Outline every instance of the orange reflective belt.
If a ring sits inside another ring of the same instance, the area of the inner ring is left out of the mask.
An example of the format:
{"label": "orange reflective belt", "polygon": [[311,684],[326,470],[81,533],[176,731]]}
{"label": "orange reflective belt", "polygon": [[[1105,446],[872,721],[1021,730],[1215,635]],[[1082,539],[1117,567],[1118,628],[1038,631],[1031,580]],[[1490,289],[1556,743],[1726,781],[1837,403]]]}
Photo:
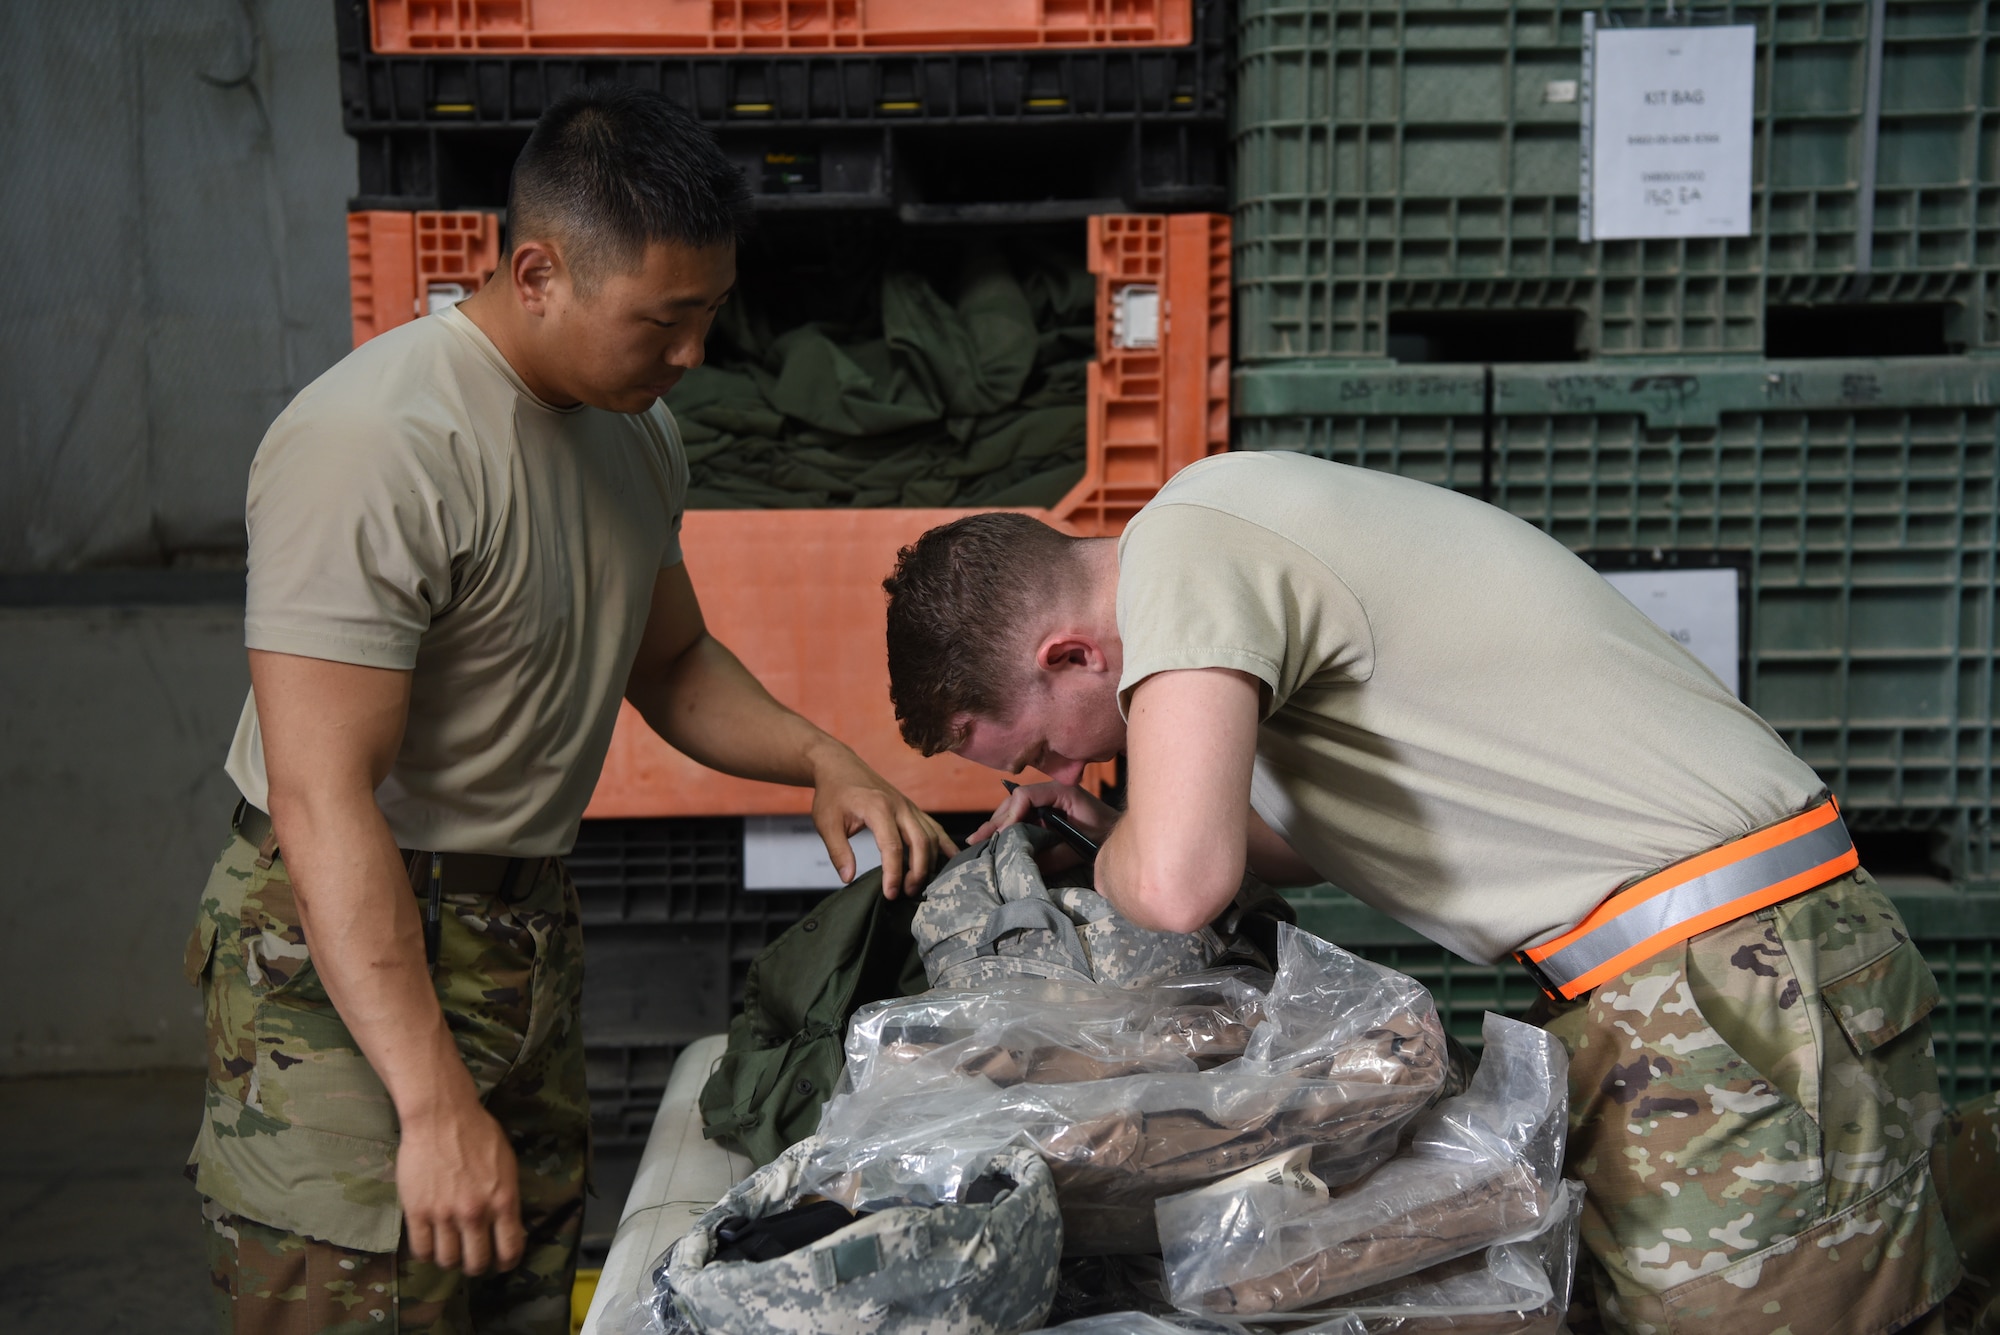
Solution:
{"label": "orange reflective belt", "polygon": [[1814,808],[1666,868],[1610,896],[1566,934],[1514,954],[1550,997],[1574,999],[1670,946],[1822,884],[1858,866],[1858,856],[1833,798]]}

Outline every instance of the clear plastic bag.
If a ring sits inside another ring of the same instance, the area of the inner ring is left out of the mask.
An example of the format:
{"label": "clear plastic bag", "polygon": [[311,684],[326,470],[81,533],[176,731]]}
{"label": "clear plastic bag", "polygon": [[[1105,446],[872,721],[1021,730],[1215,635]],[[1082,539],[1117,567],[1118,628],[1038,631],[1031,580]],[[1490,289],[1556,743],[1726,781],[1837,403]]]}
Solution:
{"label": "clear plastic bag", "polygon": [[[858,1015],[849,1034],[847,1078],[821,1115],[821,1149],[807,1171],[808,1188],[857,1209],[954,1198],[969,1163],[1000,1145],[1025,1142],[1054,1169],[1071,1254],[1151,1251],[1157,1246],[1152,1207],[1161,1196],[1213,1181],[1284,1151],[1305,1147],[1323,1181],[1352,1182],[1387,1158],[1405,1124],[1433,1101],[1445,1077],[1446,1047],[1430,996],[1419,984],[1287,926],[1280,932],[1280,970],[1264,996],[1241,974],[1208,973],[1129,993],[1077,984],[1013,984],[981,993],[938,993],[879,1004]],[[1245,1054],[1203,1071],[1197,1059],[1227,1050],[1240,1034]]]}
{"label": "clear plastic bag", "polygon": [[1537,1232],[1555,1200],[1566,1126],[1567,1056],[1553,1038],[1537,1028],[1488,1014],[1484,1024],[1486,1051],[1467,1093],[1445,1101],[1415,1125],[1408,1147],[1349,1192],[1333,1192],[1337,1184],[1294,1174],[1246,1173],[1215,1186],[1162,1199],[1156,1209],[1171,1299],[1181,1308],[1247,1317],[1328,1305],[1329,1300],[1480,1250],[1497,1241]]}
{"label": "clear plastic bag", "polygon": [[1499,1335],[1557,1335],[1569,1306],[1577,1252],[1584,1190],[1580,1183],[1564,1180],[1558,1184],[1555,1201],[1537,1232],[1525,1238],[1492,1244],[1485,1249],[1343,1298],[1338,1311],[1274,1314],[1260,1319],[1270,1324],[1285,1316],[1316,1324],[1291,1328],[1291,1335],[1316,1335],[1323,1330],[1348,1331],[1347,1319],[1357,1320],[1368,1335],[1441,1335],[1445,1332],[1488,1332]]}
{"label": "clear plastic bag", "polygon": [[[1112,1313],[1079,1318],[1060,1325],[1048,1326],[1047,1330],[1065,1332],[1069,1335],[1227,1335],[1244,1335],[1245,1326],[1186,1313],[1177,1313],[1162,1317],[1134,1311]],[[1312,1335],[1367,1335],[1366,1329],[1358,1320],[1340,1316],[1313,1330]]]}
{"label": "clear plastic bag", "polygon": [[1239,1056],[1260,1018],[1271,977],[1246,968],[1204,972],[1146,988],[1125,990],[1084,983],[1031,979],[1012,980],[979,990],[937,991],[865,1006],[851,1021],[841,1090],[852,1092],[892,1076],[908,1089],[974,1074],[1000,1083],[1061,1083],[1141,1073],[1191,1071]]}

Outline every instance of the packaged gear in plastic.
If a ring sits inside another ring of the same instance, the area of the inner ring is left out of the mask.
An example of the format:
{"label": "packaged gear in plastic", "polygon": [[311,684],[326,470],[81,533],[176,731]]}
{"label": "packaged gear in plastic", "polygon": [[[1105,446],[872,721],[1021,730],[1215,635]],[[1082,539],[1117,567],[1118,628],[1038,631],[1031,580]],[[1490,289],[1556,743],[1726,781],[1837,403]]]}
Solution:
{"label": "packaged gear in plastic", "polygon": [[1131,987],[1205,969],[1223,955],[1224,943],[1210,927],[1186,934],[1148,931],[1129,922],[1088,884],[1048,884],[1034,858],[1055,843],[1055,835],[1032,826],[1014,825],[963,851],[946,864],[926,889],[913,928],[932,986],[947,989],[978,987],[1014,978],[1034,977]]}
{"label": "packaged gear in plastic", "polygon": [[931,1204],[890,1204],[858,1214],[801,1190],[802,1169],[818,1142],[808,1138],[733,1188],[657,1264],[653,1328],[674,1335],[683,1331],[746,1335],[767,1332],[833,1335],[1007,1335],[1041,1326],[1056,1290],[1062,1227],[1049,1170],[1035,1154],[1021,1147],[1002,1148],[969,1162],[965,1182],[953,1199]]}
{"label": "packaged gear in plastic", "polygon": [[[1137,1311],[1104,1313],[1075,1319],[1046,1328],[1072,1335],[1243,1335],[1245,1327],[1183,1313],[1160,1315]],[[1365,1335],[1357,1324],[1328,1331],[1325,1335]]]}
{"label": "packaged gear in plastic", "polygon": [[1117,989],[1083,983],[1018,978],[979,990],[938,990],[859,1011],[849,1028],[841,1090],[851,1092],[892,1076],[918,1085],[958,1076],[981,1076],[1002,1087],[1018,1083],[1060,1083],[1155,1071],[1177,1071],[1211,1067],[1242,1056],[1262,1012],[1272,975],[1238,967],[1188,975],[1143,988]]}
{"label": "packaged gear in plastic", "polygon": [[[1340,1185],[1364,1175],[1389,1156],[1404,1125],[1437,1099],[1447,1073],[1446,1044],[1429,993],[1417,983],[1286,925],[1279,932],[1280,967],[1269,993],[1252,1008],[1240,993],[1244,975],[1210,974],[1136,992],[1025,980],[981,994],[937,993],[865,1008],[850,1029],[846,1083],[826,1107],[805,1181],[809,1189],[861,1210],[886,1201],[952,1199],[985,1154],[1007,1143],[1031,1146],[1053,1169],[1071,1254],[1157,1251],[1152,1204],[1163,1196],[1217,1180],[1284,1151],[1305,1147],[1319,1179]],[[1243,1054],[1203,1070],[1195,1052],[1220,1055],[1247,1029]]]}
{"label": "packaged gear in plastic", "polygon": [[[1558,1183],[1555,1200],[1542,1223],[1527,1237],[1497,1242],[1482,1250],[1338,1299],[1336,1312],[1282,1314],[1297,1321],[1353,1317],[1369,1335],[1442,1335],[1446,1332],[1476,1332],[1487,1335],[1558,1335],[1569,1307],[1577,1253],[1584,1191],[1582,1184],[1564,1179]],[[1293,1335],[1311,1335],[1322,1327],[1289,1327]]]}
{"label": "packaged gear in plastic", "polygon": [[1489,1014],[1484,1023],[1485,1051],[1467,1092],[1445,1101],[1415,1126],[1408,1147],[1349,1191],[1338,1191],[1303,1162],[1260,1166],[1226,1181],[1159,1201],[1157,1216],[1171,1299],[1182,1309],[1246,1316],[1324,1306],[1332,1299],[1483,1249],[1491,1243],[1536,1232],[1555,1205],[1566,1129],[1568,1059],[1559,1044],[1542,1030]]}

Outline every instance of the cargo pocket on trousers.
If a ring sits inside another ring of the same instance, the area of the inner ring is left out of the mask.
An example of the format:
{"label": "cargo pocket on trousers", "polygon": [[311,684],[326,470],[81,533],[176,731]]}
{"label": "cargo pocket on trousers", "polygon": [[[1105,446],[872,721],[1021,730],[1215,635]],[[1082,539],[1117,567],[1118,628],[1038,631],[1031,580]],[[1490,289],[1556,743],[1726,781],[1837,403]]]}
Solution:
{"label": "cargo pocket on trousers", "polygon": [[1942,998],[1934,975],[1914,943],[1905,938],[1881,957],[1838,979],[1822,982],[1821,995],[1824,1006],[1857,1055],[1866,1058],[1928,1017]]}

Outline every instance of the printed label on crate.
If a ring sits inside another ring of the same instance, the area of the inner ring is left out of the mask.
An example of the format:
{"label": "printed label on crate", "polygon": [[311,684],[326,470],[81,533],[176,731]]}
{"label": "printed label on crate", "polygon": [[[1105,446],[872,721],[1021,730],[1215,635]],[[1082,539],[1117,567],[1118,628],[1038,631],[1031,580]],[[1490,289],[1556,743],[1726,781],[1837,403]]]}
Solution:
{"label": "printed label on crate", "polygon": [[[842,883],[833,868],[825,846],[810,817],[751,817],[744,819],[743,852],[744,888],[751,891],[806,891],[838,889]],[[864,830],[849,839],[856,861],[856,876],[881,865],[880,853],[870,832]]]}
{"label": "printed label on crate", "polygon": [[1756,30],[1750,26],[1608,29],[1586,24],[1588,54],[1582,192],[1587,207],[1582,240],[1599,240],[1748,235],[1750,230]]}

